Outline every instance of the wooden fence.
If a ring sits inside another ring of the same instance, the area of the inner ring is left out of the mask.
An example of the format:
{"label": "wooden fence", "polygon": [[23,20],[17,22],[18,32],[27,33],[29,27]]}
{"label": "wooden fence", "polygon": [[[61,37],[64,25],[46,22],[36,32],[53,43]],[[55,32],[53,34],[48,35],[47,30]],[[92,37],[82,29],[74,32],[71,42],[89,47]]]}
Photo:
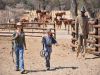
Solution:
{"label": "wooden fence", "polygon": [[[27,23],[27,22],[25,22],[21,24],[23,25],[23,28],[26,36],[32,36],[32,37],[41,37],[42,35],[41,34],[44,34],[45,32],[48,28],[47,27],[44,27],[45,23],[31,22],[31,23]],[[8,37],[12,35],[15,29],[16,24],[10,24],[10,23],[0,24],[0,36],[5,36],[5,37]],[[56,38],[56,27],[55,27],[55,23],[48,23],[47,26],[50,27],[51,30],[52,30],[52,33],[54,34],[54,36]],[[41,26],[43,26],[43,27],[37,27],[37,25],[41,24]],[[35,36],[34,34],[36,34]],[[50,26],[51,26],[51,27]]]}
{"label": "wooden fence", "polygon": [[[92,32],[89,33],[89,38],[91,37],[92,39],[87,39],[87,43],[90,45],[85,49],[92,51],[99,51],[100,49],[100,23],[96,24],[90,25],[90,28],[92,28]],[[72,32],[72,42],[71,46],[73,51],[77,50],[78,48],[78,41],[77,40],[79,36],[77,36],[79,31],[78,32],[78,28],[75,28],[75,25]],[[75,31],[75,29],[76,29],[76,30]],[[94,32],[94,30],[95,30],[95,31]]]}

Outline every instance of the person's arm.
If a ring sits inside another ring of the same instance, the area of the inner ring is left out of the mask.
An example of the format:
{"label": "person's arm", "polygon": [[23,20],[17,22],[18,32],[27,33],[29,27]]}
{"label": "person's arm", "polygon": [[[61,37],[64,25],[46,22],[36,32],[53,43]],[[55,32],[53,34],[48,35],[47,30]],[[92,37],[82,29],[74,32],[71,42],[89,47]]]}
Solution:
{"label": "person's arm", "polygon": [[16,32],[14,32],[12,38],[12,40],[14,40],[18,37],[18,33]]}
{"label": "person's arm", "polygon": [[42,40],[42,44],[45,44],[46,43],[45,38],[43,35]]}
{"label": "person's arm", "polygon": [[55,38],[53,36],[52,39],[52,44],[55,44],[57,47],[59,45]]}
{"label": "person's arm", "polygon": [[24,33],[23,41],[24,39],[24,44],[25,50],[27,50],[26,45],[25,35]]}

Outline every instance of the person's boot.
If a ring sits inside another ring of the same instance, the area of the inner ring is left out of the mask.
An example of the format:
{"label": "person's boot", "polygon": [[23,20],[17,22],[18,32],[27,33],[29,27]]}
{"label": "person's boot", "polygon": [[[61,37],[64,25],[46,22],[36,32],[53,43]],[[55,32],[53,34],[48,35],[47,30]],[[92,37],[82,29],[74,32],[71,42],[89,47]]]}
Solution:
{"label": "person's boot", "polygon": [[21,70],[21,74],[26,74],[26,71],[24,69],[22,72]]}
{"label": "person's boot", "polygon": [[47,67],[48,72],[50,69],[50,67]]}
{"label": "person's boot", "polygon": [[16,68],[16,71],[20,71],[19,68]]}

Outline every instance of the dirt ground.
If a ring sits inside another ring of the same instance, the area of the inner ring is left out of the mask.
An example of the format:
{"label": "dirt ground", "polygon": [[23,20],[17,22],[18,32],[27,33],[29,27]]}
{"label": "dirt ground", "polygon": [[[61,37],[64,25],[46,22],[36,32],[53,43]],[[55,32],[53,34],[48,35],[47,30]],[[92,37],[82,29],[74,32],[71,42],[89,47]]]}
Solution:
{"label": "dirt ground", "polygon": [[[26,37],[27,49],[28,50],[25,50],[24,58],[25,64],[25,70],[27,70],[27,74],[25,75],[100,75],[100,58],[97,57],[91,54],[86,54],[86,59],[85,59],[82,57],[81,56],[77,58],[76,56],[76,52],[72,52],[71,48],[70,47],[71,40],[71,36],[67,34],[67,31],[61,30],[59,31],[57,31],[57,40],[59,44],[59,46],[53,46],[53,50],[51,58],[51,69],[50,71],[46,71],[44,58],[40,57],[40,51],[42,48],[41,42],[41,38],[31,37]],[[15,65],[12,61],[12,58],[10,53],[11,49],[11,38],[4,37],[0,37],[0,75],[21,75],[20,72],[16,72],[15,69]]]}

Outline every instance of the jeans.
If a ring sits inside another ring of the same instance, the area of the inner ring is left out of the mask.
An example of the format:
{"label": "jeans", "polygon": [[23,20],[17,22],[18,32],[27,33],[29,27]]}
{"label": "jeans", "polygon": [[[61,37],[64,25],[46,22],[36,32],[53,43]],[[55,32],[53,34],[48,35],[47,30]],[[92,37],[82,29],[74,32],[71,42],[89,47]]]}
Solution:
{"label": "jeans", "polygon": [[16,68],[20,70],[21,71],[25,70],[24,69],[24,56],[23,58],[24,52],[24,48],[19,46],[17,46],[15,50],[16,58]]}
{"label": "jeans", "polygon": [[51,52],[45,52],[45,54],[46,66],[48,68],[50,68],[50,60]]}
{"label": "jeans", "polygon": [[50,68],[50,58],[52,50],[52,47],[45,46],[45,55],[46,67],[49,68]]}

